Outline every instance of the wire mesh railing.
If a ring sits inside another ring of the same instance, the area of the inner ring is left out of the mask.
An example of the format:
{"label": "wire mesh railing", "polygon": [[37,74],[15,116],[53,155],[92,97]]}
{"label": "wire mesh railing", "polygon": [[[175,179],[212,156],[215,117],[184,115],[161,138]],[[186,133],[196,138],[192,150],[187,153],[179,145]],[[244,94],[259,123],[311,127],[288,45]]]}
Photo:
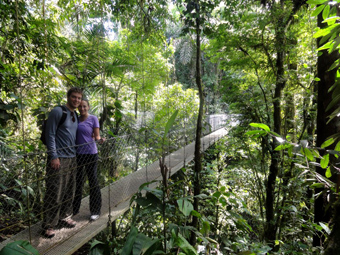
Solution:
{"label": "wire mesh railing", "polygon": [[[105,142],[101,144],[97,143],[98,149],[98,156],[85,155],[78,159],[66,160],[61,164],[67,164],[66,171],[57,171],[49,168],[49,159],[47,151],[38,151],[21,155],[10,149],[5,142],[1,142],[0,183],[0,244],[22,230],[27,230],[26,240],[31,241],[32,236],[41,235],[42,228],[29,229],[35,224],[47,228],[51,224],[56,228],[63,228],[66,224],[58,221],[78,213],[77,206],[89,221],[91,215],[101,214],[101,206],[106,207],[111,205],[102,205],[101,201],[108,201],[117,200],[118,196],[111,199],[111,193],[102,191],[104,187],[110,188],[117,180],[148,166],[163,155],[168,154],[181,148],[195,140],[195,122],[191,120],[191,125],[188,125],[189,121],[179,121],[168,135],[168,146],[163,146],[150,131],[138,132],[127,135],[106,138]],[[204,134],[207,134],[222,127],[227,119],[226,115],[207,117]],[[128,183],[118,182],[120,192],[119,199],[125,199],[131,196],[128,185],[136,185],[133,180]],[[69,185],[69,189],[58,190],[58,182],[78,183],[86,180],[83,185],[78,185],[78,191],[74,185]],[[147,170],[136,177],[148,181]],[[74,195],[79,198],[89,197],[87,201],[77,199],[81,205],[75,205]],[[82,177],[78,174],[82,170]]]}

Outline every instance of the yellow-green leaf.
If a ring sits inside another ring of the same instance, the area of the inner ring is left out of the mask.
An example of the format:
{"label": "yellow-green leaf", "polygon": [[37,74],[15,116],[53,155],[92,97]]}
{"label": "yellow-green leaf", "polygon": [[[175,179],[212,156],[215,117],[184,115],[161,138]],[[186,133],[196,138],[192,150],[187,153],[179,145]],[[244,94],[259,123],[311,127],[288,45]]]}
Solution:
{"label": "yellow-green leaf", "polygon": [[261,128],[268,132],[270,131],[270,128],[266,125],[262,123],[250,123],[249,125],[253,127]]}
{"label": "yellow-green leaf", "polygon": [[330,9],[330,6],[328,5],[327,4],[323,11],[322,16],[324,20],[328,18]]}
{"label": "yellow-green leaf", "polygon": [[325,148],[329,146],[335,142],[334,138],[331,138],[322,143],[321,148]]}
{"label": "yellow-green leaf", "polygon": [[303,149],[304,154],[310,161],[314,161],[314,157],[310,150],[308,148],[304,148],[304,151]]}
{"label": "yellow-green leaf", "polygon": [[330,167],[328,167],[326,171],[325,176],[328,178],[330,178],[332,175]]}
{"label": "yellow-green leaf", "polygon": [[340,37],[339,37],[335,39],[331,49],[330,48],[329,53],[331,53],[338,48],[338,47],[340,43]]}
{"label": "yellow-green leaf", "polygon": [[312,16],[316,16],[320,14],[323,9],[324,9],[325,5],[321,5],[319,6],[313,11]]}
{"label": "yellow-green leaf", "polygon": [[293,155],[292,150],[293,152],[293,146],[292,146],[288,148],[288,153],[289,157],[292,157]]}
{"label": "yellow-green leaf", "polygon": [[291,147],[291,145],[289,144],[282,144],[278,146],[274,149],[277,151],[283,150]]}
{"label": "yellow-green leaf", "polygon": [[340,24],[336,23],[337,24],[334,24],[330,26],[319,30],[315,33],[313,37],[316,38],[324,36],[328,34],[334,29],[340,25]]}
{"label": "yellow-green leaf", "polygon": [[329,161],[329,154],[325,154],[327,155],[324,155],[320,162],[320,166],[324,169],[326,169],[328,167]]}
{"label": "yellow-green leaf", "polygon": [[340,140],[336,145],[334,150],[340,152]]}
{"label": "yellow-green leaf", "polygon": [[307,3],[307,4],[311,4],[309,5],[313,4],[318,5],[318,4],[322,4],[328,1],[326,0],[308,0]]}

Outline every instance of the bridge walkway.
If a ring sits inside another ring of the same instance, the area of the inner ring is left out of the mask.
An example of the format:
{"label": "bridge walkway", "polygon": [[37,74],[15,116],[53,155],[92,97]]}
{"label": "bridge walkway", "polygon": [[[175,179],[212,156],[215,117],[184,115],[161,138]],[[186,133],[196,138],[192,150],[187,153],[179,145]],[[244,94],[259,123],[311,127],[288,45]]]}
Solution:
{"label": "bridge walkway", "polygon": [[[57,255],[72,254],[91,239],[107,227],[110,216],[112,222],[120,217],[124,212],[128,210],[131,197],[135,194],[143,183],[161,179],[161,175],[158,160],[152,164],[137,171],[132,173],[125,177],[105,187],[101,190],[102,194],[109,194],[102,197],[102,213],[99,219],[93,222],[89,222],[89,209],[88,211],[89,197],[83,199],[79,214],[72,218],[77,222],[77,226],[72,229],[61,229],[56,232],[56,236],[51,239],[44,238],[40,235],[41,227],[41,223],[35,224],[0,244],[0,251],[7,243],[18,240],[29,240],[34,247],[42,254],[52,254]],[[194,158],[194,141],[186,146],[172,153],[166,157],[165,162],[170,171],[170,175],[175,173]],[[223,128],[201,138],[202,151],[206,150],[214,143],[221,138],[226,135],[227,131]],[[151,189],[159,184],[157,182],[150,185]]]}

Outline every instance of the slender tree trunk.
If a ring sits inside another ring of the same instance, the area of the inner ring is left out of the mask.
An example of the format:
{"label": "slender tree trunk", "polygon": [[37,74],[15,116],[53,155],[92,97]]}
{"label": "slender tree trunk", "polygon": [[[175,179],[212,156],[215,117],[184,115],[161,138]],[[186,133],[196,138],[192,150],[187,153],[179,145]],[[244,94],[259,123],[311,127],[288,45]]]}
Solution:
{"label": "slender tree trunk", "polygon": [[[276,31],[276,49],[277,53],[276,66],[276,78],[275,91],[273,101],[273,114],[274,130],[277,134],[281,134],[281,123],[282,119],[281,114],[281,104],[282,92],[286,82],[284,76],[285,36],[284,25],[282,17],[279,17],[277,24]],[[266,191],[266,201],[265,205],[266,209],[266,221],[265,238],[269,243],[273,245],[276,238],[276,221],[274,217],[274,205],[275,195],[276,179],[278,174],[279,168],[279,164],[281,156],[280,152],[273,150],[279,145],[274,137],[271,143],[271,160],[267,182]],[[283,1],[281,1],[281,5],[283,8]]]}
{"label": "slender tree trunk", "polygon": [[[194,197],[194,210],[199,211],[199,200],[196,196],[201,193],[200,180],[200,176],[202,168],[201,157],[201,141],[202,127],[202,123],[204,104],[204,100],[202,84],[201,77],[201,59],[200,36],[200,19],[196,17],[196,78],[196,83],[198,88],[200,101],[197,121],[196,134],[195,146],[194,159]],[[195,215],[192,222],[192,226],[198,229],[198,219]],[[196,244],[196,236],[192,233],[190,241],[191,244],[194,245]],[[200,1],[196,0],[196,12],[199,17],[199,10],[198,6]]]}

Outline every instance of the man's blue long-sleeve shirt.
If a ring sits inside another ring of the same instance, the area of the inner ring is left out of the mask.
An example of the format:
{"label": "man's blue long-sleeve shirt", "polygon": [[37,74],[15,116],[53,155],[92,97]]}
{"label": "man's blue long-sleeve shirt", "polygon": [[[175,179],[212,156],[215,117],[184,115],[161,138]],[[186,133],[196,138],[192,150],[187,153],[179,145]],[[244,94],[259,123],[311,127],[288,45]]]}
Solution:
{"label": "man's blue long-sleeve shirt", "polygon": [[49,114],[46,124],[46,142],[48,151],[48,155],[53,159],[62,157],[67,158],[76,157],[76,150],[75,145],[76,135],[78,123],[76,116],[72,117],[75,121],[73,123],[72,119],[71,112],[67,107],[67,115],[65,120],[63,124],[61,124],[58,129],[58,124],[62,117],[63,111],[61,107],[55,107]]}

